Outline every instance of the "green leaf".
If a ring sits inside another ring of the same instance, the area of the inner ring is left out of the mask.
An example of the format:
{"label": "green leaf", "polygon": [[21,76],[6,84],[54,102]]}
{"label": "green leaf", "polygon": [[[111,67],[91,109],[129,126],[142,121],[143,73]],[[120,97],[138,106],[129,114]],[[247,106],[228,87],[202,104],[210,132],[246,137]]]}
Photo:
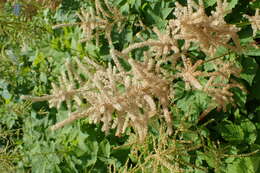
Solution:
{"label": "green leaf", "polygon": [[98,57],[99,48],[95,46],[95,45],[88,42],[88,44],[87,42],[85,48],[88,54],[92,57]]}
{"label": "green leaf", "polygon": [[243,141],[244,137],[245,136],[242,128],[241,127],[230,122],[231,123],[226,123],[219,125],[219,131],[221,132],[221,136],[227,141],[235,142],[239,142]]}
{"label": "green leaf", "polygon": [[217,1],[215,0],[208,0],[204,1],[205,8],[215,5]]}
{"label": "green leaf", "polygon": [[86,141],[85,141],[88,136],[88,135],[85,134],[81,132],[80,131],[77,138],[79,150],[77,152],[77,156],[82,156],[87,150],[88,149],[86,145]]}
{"label": "green leaf", "polygon": [[77,50],[78,46],[79,43],[80,45],[80,42],[77,42],[79,41],[74,38],[72,38],[71,43],[71,49],[76,50]]}
{"label": "green leaf", "polygon": [[247,58],[243,58],[241,63],[243,67],[243,70],[240,76],[241,76],[241,78],[245,80],[251,85],[252,85],[253,80],[256,74],[258,67],[257,63],[256,62],[253,58],[249,57],[245,57]]}
{"label": "green leaf", "polygon": [[244,107],[246,103],[247,99],[247,94],[245,92],[238,88],[232,88],[231,90],[233,93],[234,94],[233,97],[236,102],[235,104],[240,107]]}
{"label": "green leaf", "polygon": [[146,13],[148,14],[146,16],[150,22],[155,25],[159,28],[164,28],[164,26],[165,26],[167,22],[160,17],[161,16],[156,15],[155,11],[154,13],[153,10],[150,8],[148,8]]}
{"label": "green leaf", "polygon": [[[250,159],[252,162],[254,169],[255,172],[260,172],[260,157],[259,152],[258,154],[251,156]],[[260,146],[257,147],[260,148]]]}
{"label": "green leaf", "polygon": [[129,13],[129,8],[130,10],[129,5],[129,3],[125,3],[124,5],[120,7],[120,11],[121,11],[123,15],[128,15]]}
{"label": "green leaf", "polygon": [[251,0],[250,6],[255,9],[259,8],[260,6],[260,1],[257,1],[257,0],[253,2]]}
{"label": "green leaf", "polygon": [[142,0],[135,0],[135,4],[134,4],[137,11],[139,11],[141,8],[142,4]]}
{"label": "green leaf", "polygon": [[102,141],[99,146],[100,146],[100,149],[102,153],[102,155],[108,158],[109,158],[110,154],[110,146],[109,141],[105,139],[105,140]]}
{"label": "green leaf", "polygon": [[255,125],[249,120],[247,119],[241,122],[241,128],[243,129],[244,133],[244,141],[248,143],[249,144],[253,144],[255,141],[257,137],[257,133]]}
{"label": "green leaf", "polygon": [[217,163],[216,164],[217,159],[215,153],[211,151],[205,153],[200,151],[197,151],[198,155],[198,156],[201,160],[205,160],[210,167],[215,168]]}
{"label": "green leaf", "polygon": [[5,89],[1,92],[0,90],[0,93],[5,100],[9,100],[11,97],[11,95],[7,89]]}
{"label": "green leaf", "polygon": [[217,48],[215,55],[215,57],[219,57],[224,55],[228,53],[228,49],[222,46],[221,46]]}
{"label": "green leaf", "polygon": [[39,154],[37,156],[33,157],[32,162],[32,172],[39,173],[45,173],[47,164],[45,159],[44,158],[44,157]]}
{"label": "green leaf", "polygon": [[248,48],[250,49],[246,49],[244,52],[245,55],[252,56],[256,56],[260,57],[260,49],[258,48]]}
{"label": "green leaf", "polygon": [[39,52],[38,51],[33,59],[33,66],[36,66],[44,61],[45,57],[44,57],[43,53]]}
{"label": "green leaf", "polygon": [[[187,114],[190,114],[199,115],[201,111],[202,111],[207,108],[209,101],[210,103],[210,98],[205,93],[197,91],[193,92],[185,93],[182,98],[177,101],[177,107],[179,108]],[[177,94],[180,94],[181,96],[181,86],[180,84],[179,90]]]}
{"label": "green leaf", "polygon": [[203,66],[206,71],[212,71],[216,69],[216,64],[213,62],[206,62],[206,64],[205,62]]}
{"label": "green leaf", "polygon": [[230,0],[229,2],[228,9],[232,9],[238,4],[238,0]]}
{"label": "green leaf", "polygon": [[161,10],[162,18],[165,19],[166,19],[171,12],[172,12],[173,8],[164,8]]}
{"label": "green leaf", "polygon": [[99,146],[97,141],[92,141],[91,138],[88,138],[86,141],[86,151],[88,155],[86,158],[87,160],[86,166],[90,166],[95,164],[97,160],[97,157]]}
{"label": "green leaf", "polygon": [[46,84],[47,82],[47,77],[46,73],[41,72],[40,75],[40,80]]}
{"label": "green leaf", "polygon": [[231,164],[230,164],[227,166],[227,170],[224,172],[233,173],[257,173],[254,171],[254,167],[251,159],[249,158],[237,158],[236,161],[235,161]]}

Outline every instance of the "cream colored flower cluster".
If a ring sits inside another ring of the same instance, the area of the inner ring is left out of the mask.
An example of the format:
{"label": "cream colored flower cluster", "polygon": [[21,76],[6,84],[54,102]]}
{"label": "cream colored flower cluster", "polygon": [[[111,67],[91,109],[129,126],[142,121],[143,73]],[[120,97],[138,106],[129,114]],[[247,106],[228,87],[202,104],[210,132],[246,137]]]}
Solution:
{"label": "cream colored flower cluster", "polygon": [[[87,57],[81,60],[77,59],[66,63],[66,70],[62,72],[59,78],[58,84],[52,84],[51,96],[35,97],[24,96],[24,99],[30,99],[34,101],[48,100],[51,107],[55,107],[59,109],[62,103],[66,102],[70,114],[68,118],[52,126],[53,130],[60,128],[80,118],[86,118],[93,123],[103,123],[102,130],[107,133],[112,128],[116,128],[116,135],[119,136],[124,133],[127,127],[133,127],[137,133],[142,142],[147,135],[149,120],[156,116],[163,116],[167,124],[168,134],[172,134],[172,116],[169,110],[174,94],[173,82],[177,80],[185,82],[186,88],[206,93],[210,97],[212,102],[208,104],[208,108],[201,114],[202,118],[214,109],[226,111],[227,105],[234,104],[232,88],[238,88],[244,91],[244,87],[230,76],[239,77],[241,69],[229,60],[224,60],[220,58],[204,59],[192,59],[188,52],[192,44],[197,44],[204,53],[209,57],[214,55],[217,48],[224,47],[232,51],[240,51],[241,49],[237,33],[239,30],[235,25],[227,24],[224,19],[225,15],[229,13],[227,1],[217,0],[217,5],[216,10],[212,12],[210,16],[206,14],[202,0],[197,5],[193,0],[188,0],[188,6],[183,6],[177,3],[174,14],[176,18],[170,20],[164,32],[156,28],[150,29],[158,39],[143,39],[139,42],[135,42],[129,45],[120,51],[115,49],[111,35],[114,28],[121,29],[124,18],[116,8],[112,7],[107,0],[102,1],[102,6],[99,0],[95,0],[95,11],[91,11],[87,12],[81,9],[79,16],[81,23],[59,25],[55,27],[70,25],[80,25],[85,36],[83,40],[89,42],[94,41],[97,45],[100,32],[104,32],[110,48],[110,56],[113,61],[114,65],[110,64],[105,68]],[[136,60],[130,57],[131,53],[135,50],[148,46],[148,50],[143,52],[143,61]],[[131,70],[126,70],[121,64],[119,60],[121,58],[131,66]],[[163,65],[169,63],[170,65],[170,71],[164,68]],[[212,66],[211,70],[204,69],[206,63]],[[177,41],[184,40],[184,46],[181,47]],[[255,18],[250,18],[253,22]]]}
{"label": "cream colored flower cluster", "polygon": [[[176,2],[176,7],[174,13],[176,19],[169,20],[169,25],[172,32],[173,38],[179,40],[185,40],[185,44],[184,48],[187,49],[189,48],[191,43],[199,44],[201,50],[208,55],[213,56],[215,52],[218,47],[223,46],[232,50],[237,51],[241,50],[239,39],[237,33],[239,30],[235,25],[227,24],[224,19],[225,15],[231,12],[227,10],[228,4],[226,1],[222,2],[222,0],[217,0],[217,4],[216,11],[213,11],[209,17],[205,12],[204,4],[202,0],[199,0],[199,4],[197,4],[192,0],[188,0],[187,6],[183,6]],[[234,45],[229,44],[229,42],[232,38]]]}
{"label": "cream colored flower cluster", "polygon": [[[106,69],[87,58],[86,64],[84,64],[80,61],[76,60],[77,64],[73,68],[72,64],[67,63],[67,69],[62,74],[59,80],[59,86],[53,83],[53,88],[50,96],[40,97],[31,97],[31,101],[38,101],[49,100],[50,106],[59,108],[62,102],[66,101],[69,110],[71,110],[70,116],[65,120],[56,124],[51,128],[54,130],[62,127],[79,118],[88,118],[90,122],[97,123],[102,122],[103,124],[102,130],[107,133],[112,128],[117,128],[116,135],[119,136],[123,133],[127,127],[133,127],[137,132],[142,142],[145,138],[147,133],[148,123],[149,119],[158,114],[162,114],[168,123],[168,133],[172,133],[171,117],[168,109],[169,103],[169,82],[156,73],[149,67],[147,62],[137,62],[131,59],[128,60],[133,69],[129,72],[118,72],[117,68],[110,65]],[[86,100],[88,104],[82,107],[82,100]],[[75,87],[80,80],[80,88]],[[84,74],[85,81],[79,76]],[[71,103],[74,103],[74,107],[71,107]]]}

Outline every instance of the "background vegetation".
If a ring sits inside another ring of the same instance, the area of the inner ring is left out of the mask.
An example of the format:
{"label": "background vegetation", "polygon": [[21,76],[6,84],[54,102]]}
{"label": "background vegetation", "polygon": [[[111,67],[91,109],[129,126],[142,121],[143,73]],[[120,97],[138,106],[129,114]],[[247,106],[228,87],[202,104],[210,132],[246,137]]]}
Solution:
{"label": "background vegetation", "polygon": [[[160,172],[207,172],[252,173],[260,172],[260,108],[260,50],[249,45],[254,42],[259,45],[259,30],[254,37],[249,21],[243,15],[253,16],[260,5],[259,1],[229,0],[232,12],[225,17],[226,21],[241,28],[238,34],[242,46],[247,47],[243,53],[229,52],[225,49],[217,49],[217,56],[225,55],[225,59],[235,59],[242,66],[243,70],[239,79],[246,89],[248,93],[235,92],[234,101],[238,106],[229,106],[226,112],[213,110],[204,118],[200,120],[199,117],[208,103],[207,97],[202,93],[184,89],[184,83],[180,81],[175,84],[177,96],[172,102],[170,109],[172,113],[174,132],[170,137],[165,132],[165,123],[163,119],[152,119],[149,125],[147,138],[142,144],[131,128],[127,129],[125,134],[120,137],[115,137],[115,130],[111,130],[107,135],[101,130],[102,124],[90,124],[85,118],[56,131],[50,131],[49,127],[57,122],[66,118],[68,111],[66,106],[62,105],[59,111],[49,107],[47,102],[34,102],[21,100],[21,95],[29,95],[40,96],[50,93],[51,82],[56,81],[65,62],[72,57],[90,57],[104,66],[111,61],[106,40],[101,35],[99,47],[92,43],[81,43],[82,33],[79,27],[75,26],[52,29],[55,24],[80,22],[76,14],[82,8],[93,7],[94,1],[64,0],[52,4],[42,1],[0,1],[0,47],[1,51],[0,60],[0,172],[31,172],[35,173],[48,172]],[[175,0],[116,0],[111,2],[127,18],[122,25],[122,32],[112,34],[117,41],[116,45],[119,50],[138,39],[136,35],[145,25],[148,31],[155,27],[162,29],[166,26],[167,20],[174,18],[172,13],[175,7]],[[204,0],[207,13],[216,7],[216,0]],[[190,51],[194,58],[203,55],[195,45]],[[155,37],[152,33],[146,32],[143,36],[148,38]],[[141,53],[136,51],[135,56]],[[186,0],[179,3],[185,4]],[[144,23],[140,26],[140,21]]]}

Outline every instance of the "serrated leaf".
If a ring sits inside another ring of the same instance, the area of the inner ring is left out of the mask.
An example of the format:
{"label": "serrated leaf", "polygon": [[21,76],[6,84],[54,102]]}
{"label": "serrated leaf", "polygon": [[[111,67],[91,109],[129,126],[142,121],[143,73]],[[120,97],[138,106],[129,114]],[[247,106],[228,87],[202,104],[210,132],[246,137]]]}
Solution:
{"label": "serrated leaf", "polygon": [[84,154],[86,152],[87,148],[85,141],[88,136],[88,135],[85,134],[81,132],[79,132],[77,139],[78,143],[78,147],[82,150],[82,154]]}
{"label": "serrated leaf", "polygon": [[120,39],[119,44],[123,46],[123,47],[129,45],[130,42],[132,42],[133,36],[133,31],[131,27],[126,27],[128,28],[124,28],[122,32],[118,35],[119,39],[118,37],[119,41]]}
{"label": "serrated leaf", "polygon": [[255,173],[252,161],[251,162],[250,158],[237,158],[236,161],[231,164],[230,163],[227,167],[227,170],[224,172],[233,173]]}
{"label": "serrated leaf", "polygon": [[219,57],[227,54],[228,53],[228,49],[222,46],[221,46],[219,47],[218,47],[215,53],[215,57]]}
{"label": "serrated leaf", "polygon": [[97,55],[99,51],[99,48],[94,45],[95,44],[87,43],[85,47],[86,50],[89,55],[93,57],[98,57],[98,55]]}
{"label": "serrated leaf", "polygon": [[204,2],[205,8],[215,5],[217,1],[215,0],[207,0]]}
{"label": "serrated leaf", "polygon": [[135,3],[134,4],[137,11],[139,11],[141,9],[142,1],[143,0],[135,0]]}
{"label": "serrated leaf", "polygon": [[87,141],[86,139],[86,151],[88,154],[86,166],[94,165],[96,163],[97,159],[97,155],[99,147],[98,143],[96,142],[98,141],[91,141],[90,137]]}
{"label": "serrated leaf", "polygon": [[108,158],[109,158],[110,154],[110,145],[108,140],[103,140],[100,144],[100,149],[102,153],[102,155]]}
{"label": "serrated leaf", "polygon": [[247,99],[247,94],[245,92],[238,88],[232,88],[231,90],[233,93],[234,94],[233,97],[236,102],[235,104],[240,107],[244,107]]}
{"label": "serrated leaf", "polygon": [[256,74],[258,67],[257,63],[256,62],[253,58],[247,57],[248,58],[244,58],[241,63],[243,67],[243,70],[240,76],[241,76],[241,78],[245,80],[251,85],[252,85],[253,80]]}
{"label": "serrated leaf", "polygon": [[244,137],[244,134],[243,130],[240,126],[230,123],[224,123],[226,124],[221,124],[219,127],[220,133],[221,131],[221,136],[227,141],[235,142],[239,142],[243,141]]}
{"label": "serrated leaf", "polygon": [[120,12],[121,10],[122,14],[126,15],[129,14],[129,8],[130,10],[129,5],[129,3],[125,3],[124,5],[120,7]]}
{"label": "serrated leaf", "polygon": [[31,171],[34,172],[41,173],[45,173],[46,168],[47,164],[45,159],[40,155],[36,155],[38,156],[33,157],[32,162],[32,166]]}
{"label": "serrated leaf", "polygon": [[250,48],[252,49],[247,49],[244,53],[245,55],[252,56],[260,56],[260,49],[254,48]]}
{"label": "serrated leaf", "polygon": [[[251,162],[252,160],[253,167],[255,172],[260,172],[260,159],[259,154],[255,155],[254,155],[250,157]],[[259,144],[257,147],[260,148]]]}
{"label": "serrated leaf", "polygon": [[249,120],[248,119],[241,122],[241,128],[243,129],[245,136],[244,134],[244,139],[247,143],[248,141],[248,144],[253,144],[255,141],[257,137],[256,131],[256,127],[255,127],[254,123],[253,123]]}
{"label": "serrated leaf", "polygon": [[171,12],[172,12],[173,8],[164,8],[161,10],[162,18],[165,19],[166,19]]}
{"label": "serrated leaf", "polygon": [[206,62],[206,64],[205,62],[203,66],[206,71],[212,71],[216,69],[216,64],[213,62]]}
{"label": "serrated leaf", "polygon": [[36,66],[44,61],[45,57],[44,57],[43,53],[39,52],[37,53],[36,53],[35,57],[33,59],[33,66]]}
{"label": "serrated leaf", "polygon": [[174,86],[174,100],[177,100],[184,96],[185,88],[185,83],[183,81],[179,81],[175,83]]}
{"label": "serrated leaf", "polygon": [[198,155],[198,156],[201,160],[205,160],[209,166],[214,168],[216,165],[216,159],[215,154],[214,152],[210,152],[204,153],[206,152],[197,151]]}
{"label": "serrated leaf", "polygon": [[154,24],[159,28],[164,28],[164,26],[165,26],[167,22],[164,20],[159,16],[155,14],[152,10],[148,8],[147,11],[147,15],[148,13],[147,18],[148,16],[153,24]]}
{"label": "serrated leaf", "polygon": [[177,101],[177,107],[181,109],[183,111],[188,114],[192,114],[196,115],[200,114],[200,112],[205,109],[206,109],[209,102],[209,98],[206,93],[195,91],[197,92],[191,93],[184,93],[186,94],[182,98]]}

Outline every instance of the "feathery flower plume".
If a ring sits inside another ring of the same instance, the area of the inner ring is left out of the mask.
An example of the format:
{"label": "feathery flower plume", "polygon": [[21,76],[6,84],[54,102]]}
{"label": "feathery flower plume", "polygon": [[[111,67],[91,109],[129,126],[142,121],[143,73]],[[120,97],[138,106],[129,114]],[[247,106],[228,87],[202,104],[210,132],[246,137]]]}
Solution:
{"label": "feathery flower plume", "polygon": [[[216,50],[219,46],[223,46],[230,49],[234,51],[238,51],[241,49],[237,33],[239,30],[235,25],[227,24],[224,20],[225,15],[231,11],[226,10],[229,4],[224,0],[224,2],[221,0],[217,0],[217,4],[216,11],[212,12],[209,17],[205,12],[204,4],[202,0],[199,0],[199,4],[197,4],[192,0],[188,0],[187,3],[188,3],[187,7],[183,6],[176,2],[176,7],[174,13],[176,19],[169,20],[169,25],[172,30],[173,35],[174,39],[180,40],[185,40],[184,50],[185,49],[187,50],[192,42],[198,44],[203,52],[210,56],[214,55]],[[232,39],[234,46],[228,43]]]}

